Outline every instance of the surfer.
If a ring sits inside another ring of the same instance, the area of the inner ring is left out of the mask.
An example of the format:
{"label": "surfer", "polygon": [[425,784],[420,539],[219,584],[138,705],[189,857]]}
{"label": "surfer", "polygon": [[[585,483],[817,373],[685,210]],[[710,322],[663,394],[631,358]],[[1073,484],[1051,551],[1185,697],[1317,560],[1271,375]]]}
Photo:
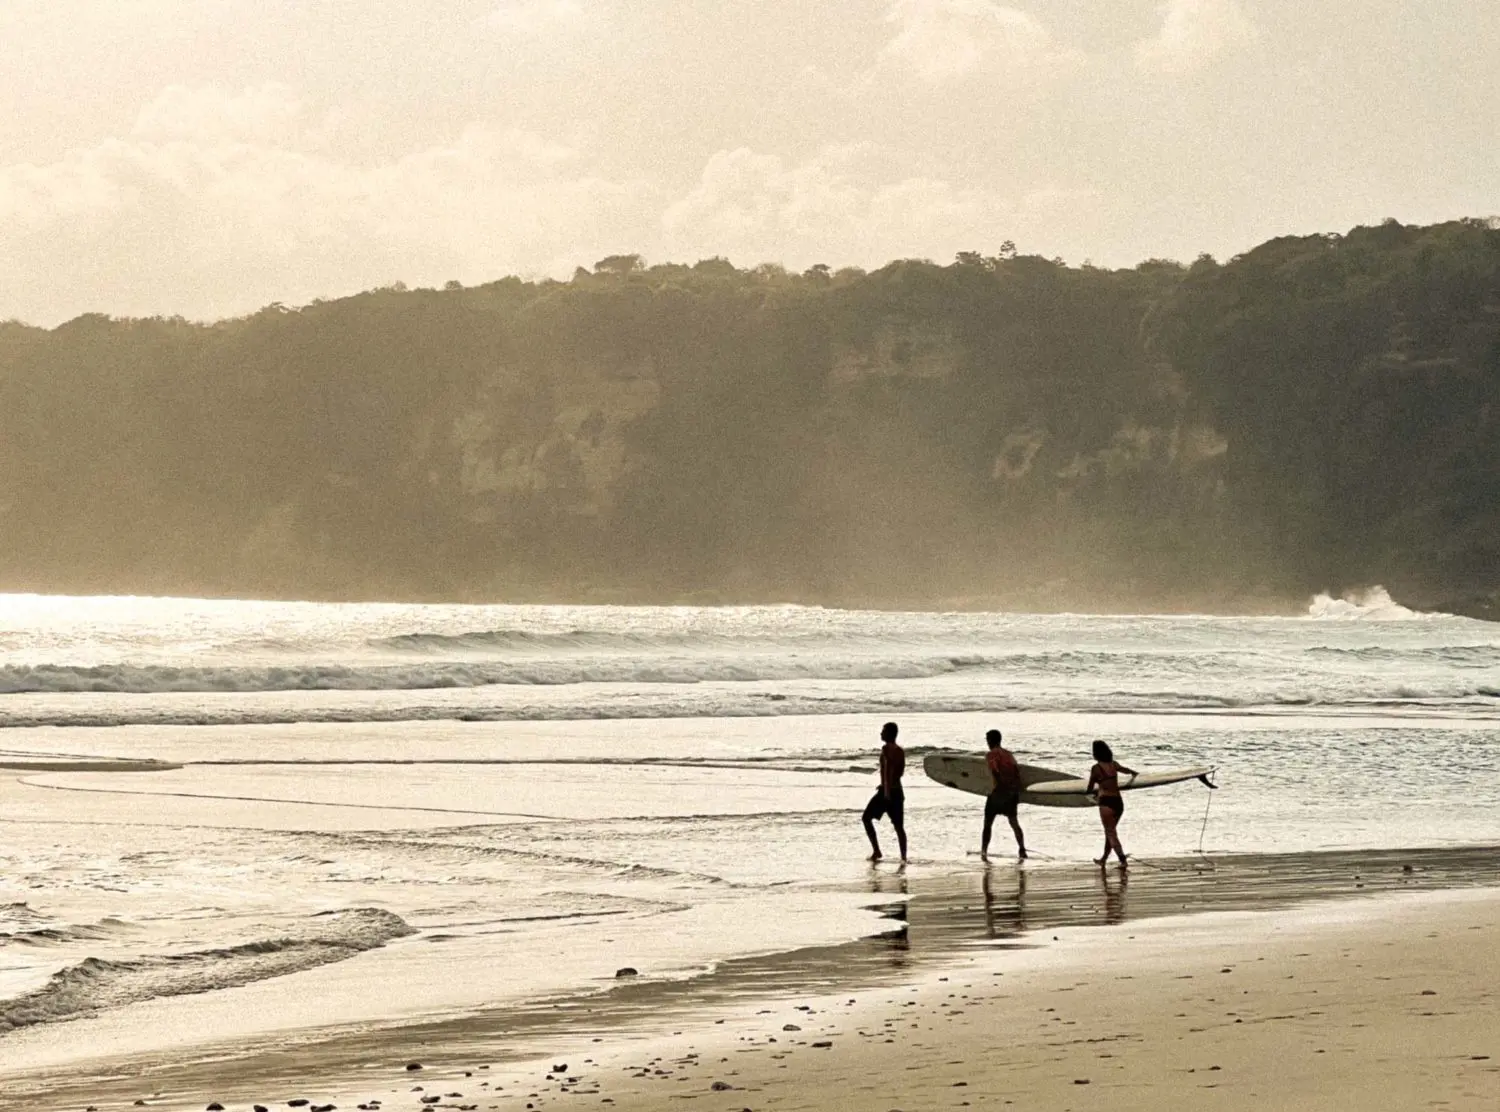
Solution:
{"label": "surfer", "polygon": [[1018,819],[1021,784],[1019,769],[1013,754],[1004,748],[1002,733],[995,728],[986,733],[986,740],[989,750],[986,761],[991,778],[992,789],[986,800],[981,843],[981,857],[987,859],[994,821],[997,815],[1005,815],[1016,839],[1020,859],[1025,860],[1027,856],[1023,831]]}
{"label": "surfer", "polygon": [[887,722],[882,729],[881,736],[883,744],[879,761],[880,785],[863,812],[862,822],[872,847],[871,862],[883,858],[873,822],[888,814],[897,836],[902,862],[907,860],[907,839],[904,827],[904,794],[901,781],[905,765],[905,751],[897,744],[898,726],[893,722]]}
{"label": "surfer", "polygon": [[1102,867],[1107,863],[1111,849],[1115,852],[1122,868],[1127,867],[1127,861],[1116,829],[1125,808],[1119,784],[1119,774],[1124,773],[1133,777],[1137,775],[1134,770],[1115,762],[1110,746],[1102,740],[1095,740],[1091,749],[1097,762],[1091,769],[1087,791],[1096,797],[1105,834],[1104,855],[1094,862]]}

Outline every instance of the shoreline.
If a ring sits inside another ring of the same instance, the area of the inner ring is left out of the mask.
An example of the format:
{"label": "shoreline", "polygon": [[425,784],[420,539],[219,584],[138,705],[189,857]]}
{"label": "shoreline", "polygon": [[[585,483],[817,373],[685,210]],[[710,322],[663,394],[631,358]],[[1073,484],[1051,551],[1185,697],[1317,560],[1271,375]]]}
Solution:
{"label": "shoreline", "polygon": [[[405,1107],[404,1064],[421,1061],[426,1076],[461,1077],[463,1072],[522,1077],[521,1065],[566,1050],[556,1063],[588,1055],[597,1064],[629,1047],[667,1042],[688,1031],[700,1038],[748,1024],[834,991],[841,999],[878,997],[972,967],[1022,980],[1072,966],[1100,948],[1148,936],[1165,953],[1213,931],[1219,922],[1256,923],[1381,919],[1378,906],[1483,906],[1500,922],[1500,849],[1469,847],[1141,860],[1124,880],[1117,871],[1062,864],[1020,868],[1007,864],[948,874],[908,878],[894,866],[870,870],[870,907],[887,917],[890,929],[851,943],[727,961],[695,975],[622,981],[597,993],[536,1000],[526,1005],[444,1019],[300,1033],[260,1046],[223,1044],[108,1061],[77,1062],[21,1077],[0,1075],[0,1104],[27,1112],[80,1107],[130,1107],[137,1099],[167,1110],[202,1108],[216,1100],[229,1107],[279,1104],[298,1097],[347,1108],[379,1098]],[[615,1080],[606,1096],[624,1106],[632,1091]]]}

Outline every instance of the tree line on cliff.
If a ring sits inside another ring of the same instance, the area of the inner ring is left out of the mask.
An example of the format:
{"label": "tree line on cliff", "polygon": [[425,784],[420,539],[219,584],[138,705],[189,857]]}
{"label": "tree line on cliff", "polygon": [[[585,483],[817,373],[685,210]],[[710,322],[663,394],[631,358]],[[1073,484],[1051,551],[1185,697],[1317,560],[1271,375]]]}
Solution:
{"label": "tree line on cliff", "polygon": [[1077,267],[1016,252],[964,253],[949,265],[906,259],[874,271],[735,267],[723,260],[664,266],[616,255],[566,281],[505,279],[477,287],[391,288],[209,324],[85,315],[51,330],[0,324],[0,589],[582,601],[801,601],[850,604],[1271,609],[1314,590],[1383,582],[1419,602],[1484,597],[1500,585],[1500,227],[1472,219],[1422,228],[1395,224],[1271,241],[1227,263],[1150,261],[1126,270]]}

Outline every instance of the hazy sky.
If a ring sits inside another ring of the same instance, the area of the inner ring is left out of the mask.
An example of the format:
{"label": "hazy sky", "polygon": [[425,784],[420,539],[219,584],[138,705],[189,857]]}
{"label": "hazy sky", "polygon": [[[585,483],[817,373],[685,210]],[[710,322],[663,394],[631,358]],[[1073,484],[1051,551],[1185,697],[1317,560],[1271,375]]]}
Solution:
{"label": "hazy sky", "polygon": [[894,257],[948,258],[1013,239],[1023,251],[1124,266],[1152,256],[1232,255],[1274,235],[1339,229],[1392,216],[1408,222],[1500,213],[1500,0],[769,0],[0,0],[0,315],[49,325],[85,311],[213,317],[391,283],[481,282],[508,273],[564,275],[609,253],[641,251],[649,259],[878,265]]}

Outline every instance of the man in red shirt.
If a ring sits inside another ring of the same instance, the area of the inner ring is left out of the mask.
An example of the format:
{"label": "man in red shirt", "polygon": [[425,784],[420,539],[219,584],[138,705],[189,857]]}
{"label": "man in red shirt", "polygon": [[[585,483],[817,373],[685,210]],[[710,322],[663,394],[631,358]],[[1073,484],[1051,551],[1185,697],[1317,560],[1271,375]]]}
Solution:
{"label": "man in red shirt", "polygon": [[897,836],[902,862],[907,861],[907,840],[904,828],[904,793],[901,781],[905,765],[904,751],[896,742],[898,727],[893,721],[884,725],[881,735],[883,743],[880,758],[880,785],[863,812],[862,821],[873,851],[870,860],[879,861],[882,855],[873,822],[888,813]]}
{"label": "man in red shirt", "polygon": [[1005,815],[1016,838],[1020,859],[1027,859],[1023,832],[1017,817],[1021,788],[1019,769],[1013,754],[1003,747],[1001,731],[994,729],[987,731],[986,740],[989,750],[986,761],[992,780],[992,789],[986,801],[981,846],[981,856],[987,859],[994,819],[998,815]]}

